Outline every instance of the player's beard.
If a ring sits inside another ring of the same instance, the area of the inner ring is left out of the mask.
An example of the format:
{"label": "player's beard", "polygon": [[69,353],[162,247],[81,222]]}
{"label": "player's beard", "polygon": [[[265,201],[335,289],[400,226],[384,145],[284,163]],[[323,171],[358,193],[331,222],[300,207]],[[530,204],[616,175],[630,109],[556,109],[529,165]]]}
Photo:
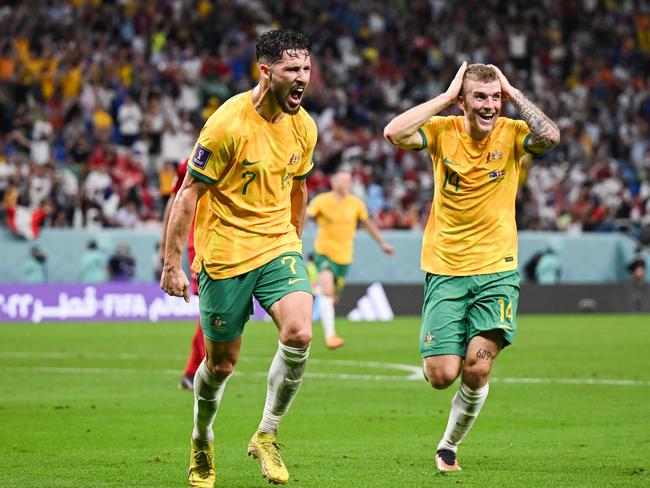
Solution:
{"label": "player's beard", "polygon": [[295,115],[299,110],[301,105],[300,103],[296,106],[290,106],[288,103],[288,98],[290,93],[292,89],[290,86],[287,90],[283,90],[279,87],[275,86],[273,82],[272,75],[269,79],[270,83],[270,91],[276,102],[283,112],[291,115]]}

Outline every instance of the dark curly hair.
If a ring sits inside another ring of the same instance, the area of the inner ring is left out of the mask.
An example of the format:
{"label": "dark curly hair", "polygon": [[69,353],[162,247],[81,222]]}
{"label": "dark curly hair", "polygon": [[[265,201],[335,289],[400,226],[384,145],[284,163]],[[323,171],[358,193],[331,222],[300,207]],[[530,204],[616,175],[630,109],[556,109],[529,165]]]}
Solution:
{"label": "dark curly hair", "polygon": [[289,29],[284,29],[280,30],[271,30],[262,34],[257,38],[256,45],[256,56],[258,61],[262,60],[271,64],[275,63],[281,59],[284,52],[288,51],[292,56],[294,52],[305,51],[309,54],[311,53],[311,43],[305,35],[299,32]]}

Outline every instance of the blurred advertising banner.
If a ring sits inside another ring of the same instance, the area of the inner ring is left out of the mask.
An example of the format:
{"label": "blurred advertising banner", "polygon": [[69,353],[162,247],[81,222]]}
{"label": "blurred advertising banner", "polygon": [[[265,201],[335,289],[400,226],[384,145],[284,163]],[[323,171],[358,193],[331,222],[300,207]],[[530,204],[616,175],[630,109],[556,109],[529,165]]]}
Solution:
{"label": "blurred advertising banner", "polygon": [[[155,284],[112,283],[99,285],[77,284],[0,284],[0,322],[30,322],[35,323],[55,321],[102,321],[147,320],[154,322],[165,320],[193,320],[198,316],[199,310],[198,296],[192,296],[190,302],[186,303],[182,298],[168,296]],[[254,299],[254,319],[265,319],[266,313]]]}

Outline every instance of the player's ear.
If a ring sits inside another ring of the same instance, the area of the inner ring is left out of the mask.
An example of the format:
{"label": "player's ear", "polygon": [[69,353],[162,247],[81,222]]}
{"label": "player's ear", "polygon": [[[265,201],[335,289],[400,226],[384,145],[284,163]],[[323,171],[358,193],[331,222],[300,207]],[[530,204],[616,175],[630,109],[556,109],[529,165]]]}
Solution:
{"label": "player's ear", "polygon": [[270,64],[268,64],[262,61],[260,61],[259,65],[258,65],[261,78],[270,79],[270,71],[271,69]]}
{"label": "player's ear", "polygon": [[460,109],[464,112],[465,112],[466,108],[464,96],[463,95],[459,95],[457,99],[457,102]]}

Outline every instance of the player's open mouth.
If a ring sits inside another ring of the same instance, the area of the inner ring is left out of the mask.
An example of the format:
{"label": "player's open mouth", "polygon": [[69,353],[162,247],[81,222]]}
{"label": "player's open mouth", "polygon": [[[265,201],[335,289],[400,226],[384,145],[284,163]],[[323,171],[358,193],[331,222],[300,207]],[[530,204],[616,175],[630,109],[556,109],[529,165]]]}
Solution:
{"label": "player's open mouth", "polygon": [[480,119],[481,119],[486,122],[490,122],[494,120],[496,114],[492,113],[488,114],[486,113],[482,113],[484,114],[479,113],[478,115]]}
{"label": "player's open mouth", "polygon": [[290,101],[294,104],[300,104],[302,97],[304,93],[304,87],[297,87],[289,92],[289,97]]}

